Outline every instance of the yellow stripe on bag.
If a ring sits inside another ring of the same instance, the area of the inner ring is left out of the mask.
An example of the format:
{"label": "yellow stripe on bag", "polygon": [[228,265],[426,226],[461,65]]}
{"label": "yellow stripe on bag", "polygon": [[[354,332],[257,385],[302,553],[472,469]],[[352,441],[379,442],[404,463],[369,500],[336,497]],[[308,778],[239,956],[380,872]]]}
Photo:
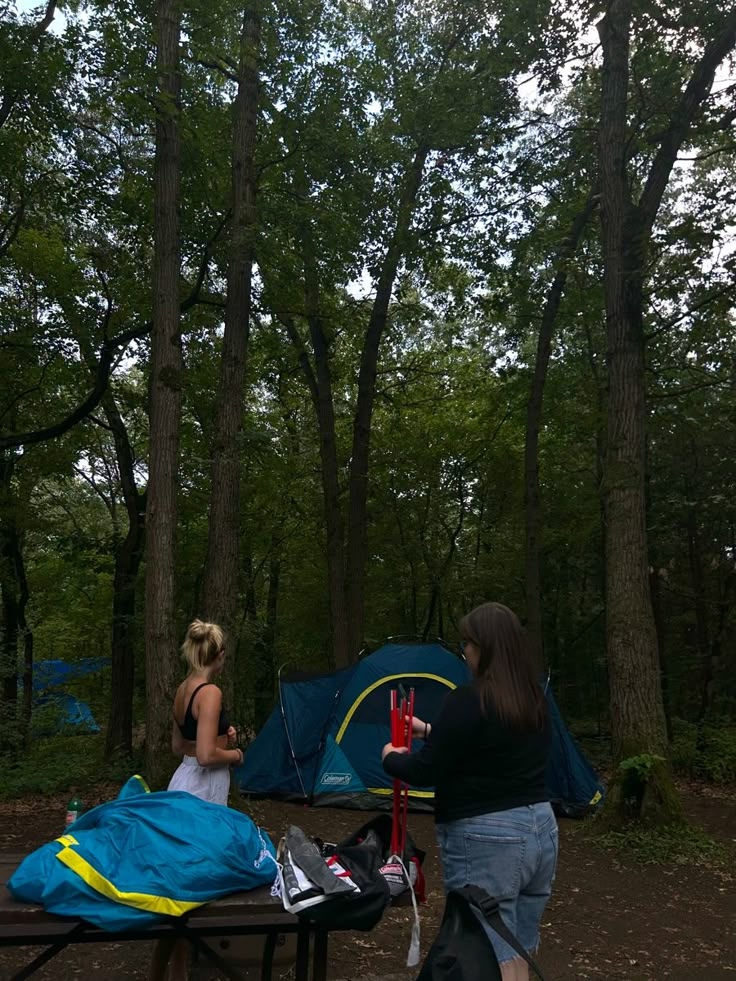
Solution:
{"label": "yellow stripe on bag", "polygon": [[138,774],[134,774],[132,778],[139,781],[143,788],[145,793],[151,793],[150,788],[145,780],[142,776]]}
{"label": "yellow stripe on bag", "polygon": [[72,834],[66,834],[54,840],[59,842],[65,846],[75,845],[79,844]]}
{"label": "yellow stripe on bag", "polygon": [[127,906],[158,914],[167,915],[176,917],[181,916],[193,909],[202,906],[204,902],[187,902],[150,894],[120,891],[77,852],[66,847],[55,855],[64,864],[74,872],[88,885],[94,890],[107,898]]}

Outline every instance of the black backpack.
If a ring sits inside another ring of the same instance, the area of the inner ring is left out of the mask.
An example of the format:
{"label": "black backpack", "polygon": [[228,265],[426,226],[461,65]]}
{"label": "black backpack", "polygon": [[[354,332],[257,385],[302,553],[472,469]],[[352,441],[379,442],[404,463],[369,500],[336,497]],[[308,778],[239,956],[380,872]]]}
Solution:
{"label": "black backpack", "polygon": [[411,903],[411,895],[410,886],[404,873],[405,868],[411,878],[417,901],[421,903],[425,901],[425,885],[422,867],[426,853],[416,845],[411,835],[407,831],[404,851],[401,857],[403,862],[404,868],[394,863],[387,863],[391,853],[390,843],[392,835],[393,819],[390,814],[380,814],[366,823],[342,843],[342,847],[363,843],[376,845],[384,859],[380,871],[389,885],[393,905],[407,905]]}
{"label": "black backpack", "polygon": [[502,981],[501,970],[493,947],[480,921],[472,909],[478,910],[490,925],[530,966],[540,979],[544,980],[539,969],[503,922],[499,911],[498,902],[479,886],[469,885],[448,893],[443,918],[438,935],[429,951],[416,981]]}

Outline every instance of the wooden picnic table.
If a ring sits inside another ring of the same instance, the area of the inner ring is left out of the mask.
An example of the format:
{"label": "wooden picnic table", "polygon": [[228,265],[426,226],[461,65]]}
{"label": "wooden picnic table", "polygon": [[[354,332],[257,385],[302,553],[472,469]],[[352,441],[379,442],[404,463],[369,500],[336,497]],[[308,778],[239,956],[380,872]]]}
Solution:
{"label": "wooden picnic table", "polygon": [[242,975],[212,948],[205,938],[247,935],[266,936],[261,971],[262,981],[270,981],[273,956],[279,937],[285,934],[297,934],[295,981],[309,981],[311,967],[311,981],[326,981],[328,931],[312,925],[285,911],[279,899],[271,896],[268,886],[238,893],[210,902],[186,915],[151,927],[117,931],[102,930],[75,917],[62,917],[46,912],[43,907],[15,901],[8,892],[5,884],[25,856],[15,853],[0,854],[0,946],[46,946],[44,950],[8,981],[24,981],[69,945],[78,944],[184,938],[191,942],[195,950],[214,962],[223,973],[233,981],[242,981]]}

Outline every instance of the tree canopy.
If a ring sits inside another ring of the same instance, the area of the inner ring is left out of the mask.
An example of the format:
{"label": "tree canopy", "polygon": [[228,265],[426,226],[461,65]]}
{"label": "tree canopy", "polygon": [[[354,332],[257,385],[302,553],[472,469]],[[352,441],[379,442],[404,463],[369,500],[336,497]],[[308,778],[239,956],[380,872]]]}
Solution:
{"label": "tree canopy", "polygon": [[[392,634],[456,638],[459,616],[484,599],[499,599],[519,612],[570,716],[611,733],[617,760],[639,752],[668,755],[675,719],[705,727],[734,720],[736,603],[734,229],[736,222],[733,60],[736,14],[715,1],[668,4],[396,0],[158,4],[78,2],[0,5],[0,411],[0,568],[4,745],[12,747],[31,722],[28,682],[34,658],[113,654],[109,751],[129,750],[147,698],[149,730],[179,671],[176,648],[188,621],[201,614],[224,620],[234,649],[231,696],[245,725],[258,722],[273,701],[279,664],[330,669]],[[645,676],[649,701],[633,708],[630,678]],[[148,742],[159,753],[167,736],[161,728]]]}

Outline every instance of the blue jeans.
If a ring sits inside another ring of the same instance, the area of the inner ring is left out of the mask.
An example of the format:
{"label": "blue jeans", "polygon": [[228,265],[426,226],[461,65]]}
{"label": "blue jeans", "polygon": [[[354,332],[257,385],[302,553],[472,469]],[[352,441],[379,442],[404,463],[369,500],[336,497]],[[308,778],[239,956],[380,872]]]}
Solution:
{"label": "blue jeans", "polygon": [[[539,928],[555,875],[558,851],[558,827],[550,804],[545,802],[436,825],[446,891],[469,884],[479,885],[497,899],[502,918],[527,952],[533,953],[539,945]],[[482,920],[500,963],[519,956]]]}

